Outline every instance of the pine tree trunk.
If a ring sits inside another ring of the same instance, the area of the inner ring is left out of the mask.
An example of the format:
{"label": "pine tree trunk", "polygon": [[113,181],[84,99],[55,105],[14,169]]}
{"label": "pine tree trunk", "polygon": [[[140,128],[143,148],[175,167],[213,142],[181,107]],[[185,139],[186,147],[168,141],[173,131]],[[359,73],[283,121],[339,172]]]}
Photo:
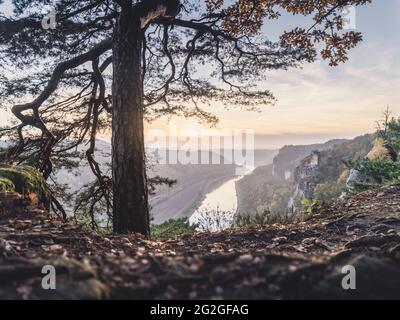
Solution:
{"label": "pine tree trunk", "polygon": [[115,233],[140,233],[149,238],[149,214],[147,182],[145,160],[144,133],[144,124],[142,68],[141,56],[142,52],[142,30],[132,14],[129,7],[122,12],[115,30],[113,52],[113,114],[112,161],[113,183],[113,227]]}

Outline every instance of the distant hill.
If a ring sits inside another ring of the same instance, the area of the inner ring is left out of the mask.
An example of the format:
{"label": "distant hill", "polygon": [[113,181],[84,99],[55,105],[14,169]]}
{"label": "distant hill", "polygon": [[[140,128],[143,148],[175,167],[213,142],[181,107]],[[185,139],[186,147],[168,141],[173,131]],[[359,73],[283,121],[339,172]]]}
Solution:
{"label": "distant hill", "polygon": [[[238,197],[238,212],[242,214],[252,214],[267,209],[274,214],[280,214],[290,210],[290,203],[294,201],[298,204],[301,199],[307,192],[306,188],[311,188],[314,196],[314,189],[320,184],[319,188],[322,192],[330,192],[329,187],[336,188],[344,187],[343,181],[334,186],[342,176],[347,174],[342,160],[366,155],[372,147],[372,135],[366,135],[350,140],[341,139],[329,141],[323,144],[288,146],[283,147],[275,157],[272,165],[257,168],[253,173],[238,181],[236,185]],[[316,173],[309,168],[314,166],[312,155],[316,153],[320,156]],[[329,197],[337,196],[337,192]]]}
{"label": "distant hill", "polygon": [[265,149],[267,150],[263,150],[259,149],[261,150],[256,150],[254,151],[255,165],[256,168],[262,166],[264,166],[272,164],[274,158],[278,155],[279,151],[280,150],[271,150]]}

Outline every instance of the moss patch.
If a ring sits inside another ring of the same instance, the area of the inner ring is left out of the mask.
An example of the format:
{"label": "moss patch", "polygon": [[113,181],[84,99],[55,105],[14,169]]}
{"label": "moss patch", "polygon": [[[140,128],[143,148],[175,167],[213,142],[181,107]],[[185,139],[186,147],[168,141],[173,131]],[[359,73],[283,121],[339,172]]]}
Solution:
{"label": "moss patch", "polygon": [[37,194],[41,202],[48,203],[49,195],[46,185],[46,183],[41,173],[31,167],[23,166],[10,166],[0,165],[0,190],[4,192],[17,192],[23,195],[27,195],[31,193]]}
{"label": "moss patch", "polygon": [[11,180],[8,180],[10,179],[0,177],[0,192],[15,192],[15,187]]}

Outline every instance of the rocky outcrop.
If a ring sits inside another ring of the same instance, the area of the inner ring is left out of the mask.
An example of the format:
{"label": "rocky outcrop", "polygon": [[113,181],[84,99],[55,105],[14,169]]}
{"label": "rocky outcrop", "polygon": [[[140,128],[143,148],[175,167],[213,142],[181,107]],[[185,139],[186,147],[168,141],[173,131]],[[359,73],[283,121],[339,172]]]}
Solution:
{"label": "rocky outcrop", "polygon": [[368,182],[368,177],[364,174],[358,170],[354,169],[351,169],[349,175],[348,180],[347,178],[346,184],[347,190],[351,191],[354,187],[354,184],[360,184]]}
{"label": "rocky outcrop", "polygon": [[353,159],[368,154],[382,152],[382,148],[375,147],[372,153],[373,146],[372,141],[374,136],[368,135],[364,135],[344,142],[324,151],[314,151],[308,156],[304,158],[296,168],[294,176],[295,191],[288,204],[288,208],[291,208],[295,212],[302,211],[301,201],[306,198],[310,203],[314,200],[323,201],[330,201],[335,200],[341,196],[346,189],[346,185],[349,181],[348,176],[351,179],[365,179],[360,172],[354,171],[350,172],[344,162],[346,160]]}
{"label": "rocky outcrop", "polygon": [[293,179],[295,173],[296,167],[300,164],[303,159],[309,155],[314,151],[321,151],[328,150],[346,141],[347,140],[335,139],[322,144],[303,145],[293,146],[285,146],[281,149],[279,151],[278,155],[274,158],[273,163],[273,174],[274,176],[282,179],[289,180]]}
{"label": "rocky outcrop", "polygon": [[296,184],[296,188],[295,192],[289,201],[288,208],[292,208],[294,212],[301,210],[301,201],[305,198],[311,201],[314,197],[314,191],[317,185],[321,180],[320,159],[321,153],[317,151],[313,151],[310,156],[306,157],[296,169],[295,168],[294,180]]}

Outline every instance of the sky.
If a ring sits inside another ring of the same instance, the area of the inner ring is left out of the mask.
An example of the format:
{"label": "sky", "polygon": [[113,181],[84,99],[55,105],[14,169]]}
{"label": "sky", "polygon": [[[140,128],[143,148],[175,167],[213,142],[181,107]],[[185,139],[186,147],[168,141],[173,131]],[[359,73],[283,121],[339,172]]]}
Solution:
{"label": "sky", "polygon": [[[279,102],[273,107],[263,107],[260,113],[231,108],[229,112],[216,104],[210,109],[220,117],[219,128],[242,129],[254,129],[256,136],[255,143],[257,148],[278,148],[285,144],[306,144],[322,142],[335,138],[350,138],[363,134],[373,132],[383,110],[388,106],[392,109],[394,115],[400,115],[400,0],[376,0],[370,5],[356,8],[356,30],[363,33],[364,41],[355,49],[350,52],[350,61],[333,68],[325,62],[320,60],[312,64],[303,65],[303,69],[292,69],[288,71],[270,71],[268,80],[261,85],[273,92]],[[273,40],[284,30],[290,30],[304,22],[299,18],[285,15],[278,23],[268,24],[263,28],[263,33]],[[195,132],[203,128],[194,121],[178,120],[178,126],[186,131],[191,129]],[[156,125],[163,127],[161,122]]]}
{"label": "sky", "polygon": [[[374,131],[376,121],[387,106],[391,108],[394,115],[400,115],[400,0],[374,0],[372,4],[356,8],[356,30],[363,33],[364,41],[355,49],[350,52],[350,60],[344,64],[333,68],[323,61],[303,65],[302,69],[292,69],[288,71],[274,71],[269,73],[267,81],[263,82],[262,86],[272,91],[279,101],[275,106],[260,107],[262,112],[251,112],[235,108],[225,109],[217,104],[211,106],[210,110],[220,118],[219,129],[253,129],[256,136],[255,144],[257,148],[275,149],[287,144],[305,144],[323,142],[333,138],[349,138]],[[303,22],[299,17],[283,16],[279,21],[265,26],[262,34],[274,41],[283,30],[290,30]],[[179,132],[197,134],[207,129],[193,120],[174,119],[177,123]],[[166,121],[163,119],[147,127],[147,131],[154,129],[165,129]],[[0,118],[5,119],[7,114],[1,113]],[[0,10],[5,8],[0,6]]]}

